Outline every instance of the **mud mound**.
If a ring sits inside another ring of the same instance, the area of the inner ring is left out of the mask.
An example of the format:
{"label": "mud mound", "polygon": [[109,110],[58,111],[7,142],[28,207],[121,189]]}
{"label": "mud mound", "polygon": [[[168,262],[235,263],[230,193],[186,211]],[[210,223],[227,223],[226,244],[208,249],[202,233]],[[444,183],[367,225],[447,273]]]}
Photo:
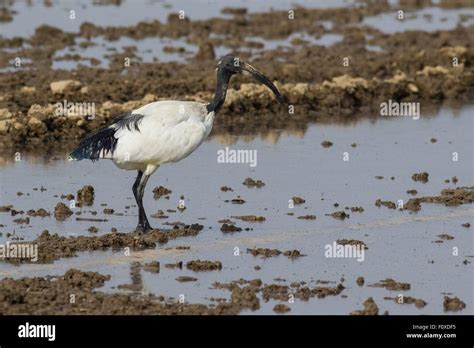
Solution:
{"label": "mud mound", "polygon": [[[142,250],[155,247],[159,244],[165,244],[170,240],[182,237],[193,236],[197,235],[203,226],[197,224],[184,229],[162,230],[154,230],[144,234],[140,234],[136,232],[128,233],[111,233],[99,236],[89,236],[67,237],[56,234],[50,234],[47,230],[43,231],[39,237],[31,242],[38,244],[38,263],[44,263],[51,262],[59,258],[76,256],[78,252],[83,251],[104,250],[109,249],[118,250],[127,247],[133,250]],[[10,262],[20,262],[19,259],[6,259]]]}

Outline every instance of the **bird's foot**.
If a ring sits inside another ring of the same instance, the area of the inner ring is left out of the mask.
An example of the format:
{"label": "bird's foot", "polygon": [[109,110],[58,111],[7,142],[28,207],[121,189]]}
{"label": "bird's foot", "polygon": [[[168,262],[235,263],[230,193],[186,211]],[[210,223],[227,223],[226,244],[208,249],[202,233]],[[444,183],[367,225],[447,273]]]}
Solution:
{"label": "bird's foot", "polygon": [[140,234],[149,232],[153,230],[153,228],[148,224],[138,224],[135,230],[135,232],[136,232]]}

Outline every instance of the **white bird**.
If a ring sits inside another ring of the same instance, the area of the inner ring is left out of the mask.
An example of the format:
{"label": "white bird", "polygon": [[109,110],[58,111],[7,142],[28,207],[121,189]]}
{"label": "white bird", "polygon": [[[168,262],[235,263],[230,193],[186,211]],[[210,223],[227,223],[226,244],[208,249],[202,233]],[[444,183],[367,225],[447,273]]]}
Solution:
{"label": "white bird", "polygon": [[238,73],[250,76],[269,87],[277,97],[280,103],[284,104],[284,98],[279,91],[270,80],[255,68],[231,55],[226,55],[217,63],[217,85],[215,94],[212,101],[208,103],[181,101],[161,101],[150,103],[130,112],[123,113],[113,120],[111,124],[94,132],[81,141],[77,148],[70,154],[69,159],[74,160],[90,159],[94,161],[100,159],[111,159],[119,168],[129,170],[137,170],[138,174],[132,188],[138,207],[138,224],[136,230],[142,232],[148,231],[152,229],[147,218],[143,205],[143,198],[145,187],[150,176],[158,169],[161,164],[180,161],[192,153],[210,134],[215,116],[224,103],[228,86],[231,76]]}

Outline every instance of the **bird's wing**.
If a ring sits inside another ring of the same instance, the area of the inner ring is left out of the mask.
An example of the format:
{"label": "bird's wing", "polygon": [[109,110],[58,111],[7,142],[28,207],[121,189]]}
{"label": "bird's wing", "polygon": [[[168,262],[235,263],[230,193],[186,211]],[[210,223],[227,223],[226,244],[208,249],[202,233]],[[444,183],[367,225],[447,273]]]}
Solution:
{"label": "bird's wing", "polygon": [[162,128],[169,128],[177,125],[182,122],[187,120],[198,114],[203,110],[204,104],[192,102],[166,101],[159,101],[157,102],[149,103],[124,115],[123,114],[113,121],[110,127],[116,129],[115,137],[120,138],[124,133],[136,130],[136,131],[140,131],[140,124],[143,122],[153,124],[155,129]]}
{"label": "bird's wing", "polygon": [[162,101],[158,101],[143,106],[135,110],[118,115],[109,125],[94,132],[81,141],[77,148],[71,153],[70,158],[79,160],[86,158],[94,160],[115,157],[114,153],[118,145],[129,154],[133,152],[142,152],[147,147],[157,143],[161,143],[164,151],[173,139],[191,137],[200,131],[199,121],[205,111],[205,104],[194,102]]}
{"label": "bird's wing", "polygon": [[138,162],[154,162],[161,163],[177,161],[185,157],[195,150],[207,136],[208,130],[203,121],[207,113],[205,104],[193,102],[159,102],[148,104],[138,109],[132,111],[132,115],[144,115],[136,117],[138,129],[134,128],[133,118],[130,122],[130,127],[116,125],[116,130],[114,136],[117,140],[117,150],[112,157],[118,161],[134,160]]}

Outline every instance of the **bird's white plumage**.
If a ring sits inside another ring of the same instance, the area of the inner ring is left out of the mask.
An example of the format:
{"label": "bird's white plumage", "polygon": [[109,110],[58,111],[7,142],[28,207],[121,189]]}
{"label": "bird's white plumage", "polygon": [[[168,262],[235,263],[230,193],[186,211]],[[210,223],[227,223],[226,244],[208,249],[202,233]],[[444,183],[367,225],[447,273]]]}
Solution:
{"label": "bird's white plumage", "polygon": [[145,116],[138,122],[139,132],[133,128],[110,126],[117,129],[114,135],[118,140],[116,148],[113,154],[107,154],[102,157],[114,160],[115,164],[121,168],[130,170],[134,169],[145,171],[148,175],[155,171],[160,164],[179,161],[190,154],[206,139],[211,132],[214,118],[214,112],[207,112],[206,104],[197,102],[167,101],[159,101],[142,106],[131,113]]}

